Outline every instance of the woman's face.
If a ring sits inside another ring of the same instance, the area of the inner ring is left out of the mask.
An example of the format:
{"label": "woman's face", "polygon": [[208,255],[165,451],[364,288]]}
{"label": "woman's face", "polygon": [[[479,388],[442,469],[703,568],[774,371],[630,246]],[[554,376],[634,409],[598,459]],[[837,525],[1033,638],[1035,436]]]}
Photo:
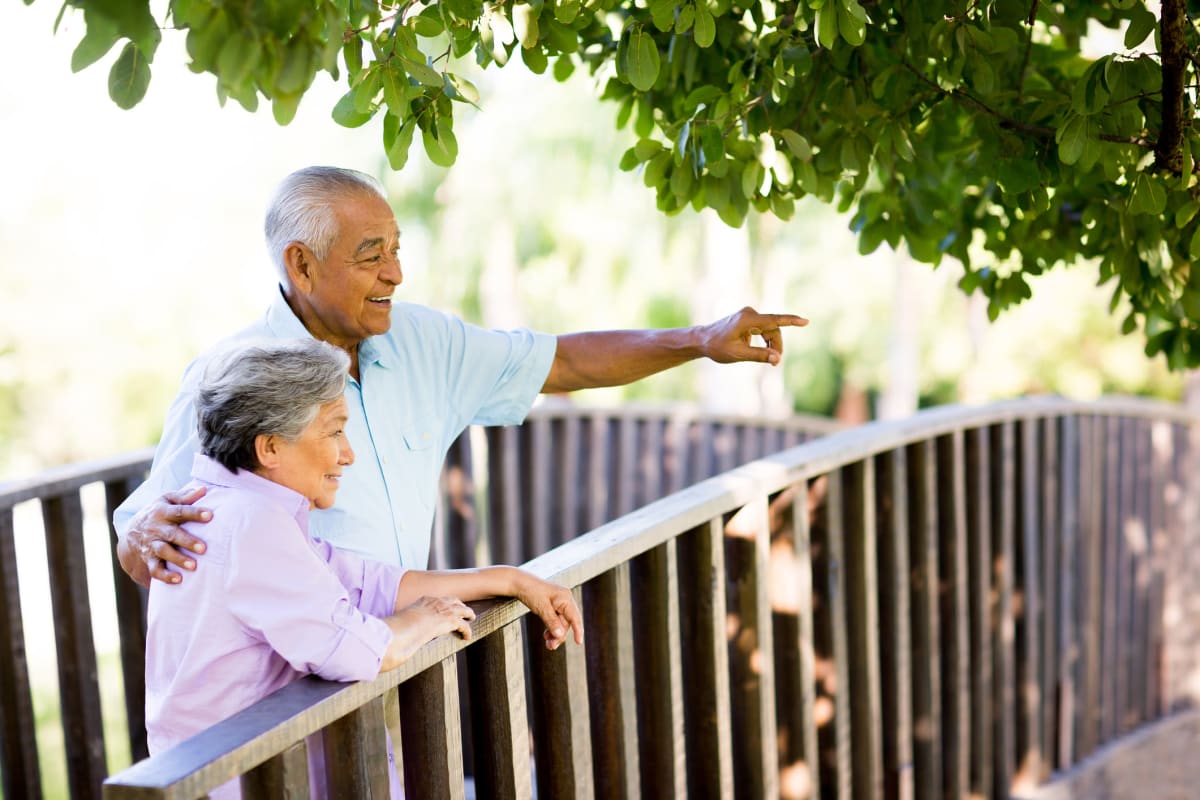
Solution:
{"label": "woman's face", "polygon": [[265,470],[264,476],[297,492],[310,500],[310,508],[324,509],[333,506],[343,468],[353,463],[354,455],[344,430],[347,419],[347,407],[343,397],[321,406],[316,417],[295,441],[290,441],[274,436],[277,460],[273,468]]}

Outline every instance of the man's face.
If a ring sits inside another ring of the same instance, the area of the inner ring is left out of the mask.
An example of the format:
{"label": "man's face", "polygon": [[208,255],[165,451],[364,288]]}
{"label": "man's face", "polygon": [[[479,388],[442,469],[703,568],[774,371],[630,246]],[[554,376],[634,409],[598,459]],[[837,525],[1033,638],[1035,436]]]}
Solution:
{"label": "man's face", "polygon": [[303,320],[314,336],[339,346],[352,347],[367,337],[387,333],[391,323],[392,294],[403,278],[398,256],[399,232],[391,209],[384,200],[372,194],[360,193],[341,198],[336,203],[337,234],[325,259],[319,262],[313,257],[309,272],[310,282],[304,295],[315,319]]}

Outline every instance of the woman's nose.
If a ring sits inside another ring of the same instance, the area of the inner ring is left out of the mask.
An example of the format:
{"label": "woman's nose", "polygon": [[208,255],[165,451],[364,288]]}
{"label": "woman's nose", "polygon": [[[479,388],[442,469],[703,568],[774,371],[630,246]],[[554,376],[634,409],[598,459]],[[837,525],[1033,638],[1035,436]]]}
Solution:
{"label": "woman's nose", "polygon": [[344,439],[339,454],[339,464],[346,466],[351,465],[355,459],[354,453],[348,439]]}

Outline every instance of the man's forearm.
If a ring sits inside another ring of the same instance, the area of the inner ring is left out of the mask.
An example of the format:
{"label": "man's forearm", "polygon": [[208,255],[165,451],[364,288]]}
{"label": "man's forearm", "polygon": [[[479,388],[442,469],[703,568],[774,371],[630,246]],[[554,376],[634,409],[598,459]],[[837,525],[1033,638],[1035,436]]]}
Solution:
{"label": "man's forearm", "polygon": [[625,385],[705,355],[701,340],[695,328],[678,329],[603,331],[578,333],[559,336],[555,360],[543,388],[543,392],[567,392],[581,389]]}

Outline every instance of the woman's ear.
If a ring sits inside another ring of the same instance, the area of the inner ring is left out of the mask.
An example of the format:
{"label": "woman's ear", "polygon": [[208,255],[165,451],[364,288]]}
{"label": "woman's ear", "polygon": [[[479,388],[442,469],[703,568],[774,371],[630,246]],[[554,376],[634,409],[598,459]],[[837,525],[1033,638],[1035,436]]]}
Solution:
{"label": "woman's ear", "polygon": [[269,471],[278,468],[280,461],[280,448],[281,438],[275,434],[260,434],[255,437],[255,449],[256,457],[261,468]]}

